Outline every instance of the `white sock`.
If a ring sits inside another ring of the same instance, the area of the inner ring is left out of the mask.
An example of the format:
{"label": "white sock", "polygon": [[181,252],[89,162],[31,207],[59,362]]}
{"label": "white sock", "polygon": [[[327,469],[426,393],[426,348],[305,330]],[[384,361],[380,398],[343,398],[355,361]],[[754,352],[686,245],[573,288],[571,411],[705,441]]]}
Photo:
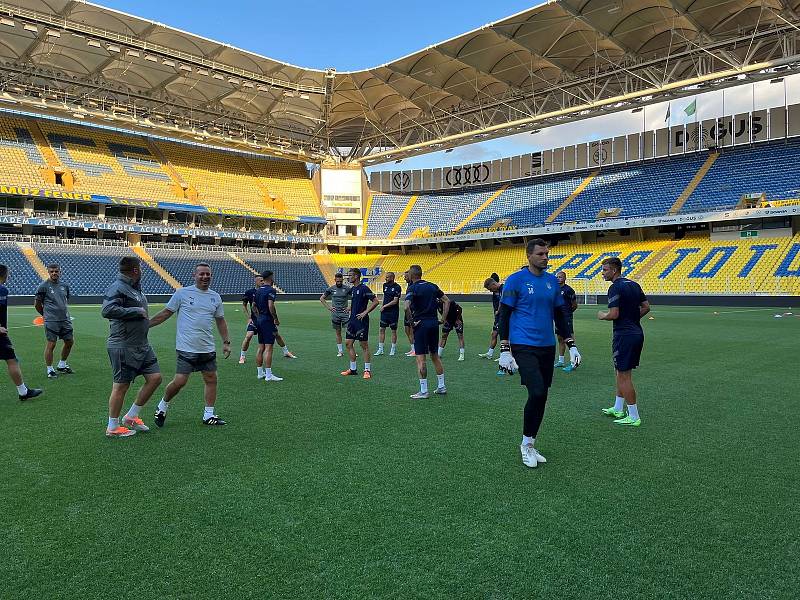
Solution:
{"label": "white sock", "polygon": [[126,416],[132,418],[136,418],[139,414],[141,407],[137,405],[135,404],[136,403],[132,404],[129,410],[126,414]]}
{"label": "white sock", "polygon": [[27,394],[28,390],[28,389],[24,381],[21,385],[17,386],[18,393],[19,395],[23,395]]}
{"label": "white sock", "polygon": [[558,362],[559,362],[563,363],[564,361],[564,355],[559,355]]}
{"label": "white sock", "polygon": [[466,348],[460,348],[459,351],[459,355],[462,356],[464,355],[465,349]]}
{"label": "white sock", "polygon": [[390,352],[392,353],[396,353],[396,344],[392,344],[391,347]]}
{"label": "white sock", "polygon": [[159,402],[158,406],[158,410],[165,413],[167,412],[169,405],[170,404],[165,401],[163,397]]}
{"label": "white sock", "polygon": [[437,382],[438,388],[444,388],[445,386],[445,377],[444,373],[440,375],[437,374]]}
{"label": "white sock", "polygon": [[489,348],[486,353],[489,358],[490,358],[493,356],[494,352],[494,348]]}
{"label": "white sock", "polygon": [[371,371],[371,364],[367,362],[365,362],[364,365],[364,370],[367,371]]}
{"label": "white sock", "polygon": [[108,421],[108,431],[112,431],[118,428],[119,426],[119,418],[109,418]]}
{"label": "white sock", "polygon": [[618,412],[622,411],[624,406],[624,398],[620,396],[616,396],[615,401],[614,410]]}
{"label": "white sock", "polygon": [[60,360],[58,364],[58,368],[63,368],[67,367],[67,364],[65,360]]}
{"label": "white sock", "polygon": [[343,344],[337,344],[337,349],[339,353],[343,352]]}
{"label": "white sock", "polygon": [[383,343],[379,343],[378,346],[378,351],[380,352],[384,350],[384,345]]}
{"label": "white sock", "polygon": [[210,407],[206,406],[205,408],[204,406],[203,420],[206,420],[213,416],[214,416],[214,407]]}
{"label": "white sock", "polygon": [[353,361],[350,361],[350,370],[352,371],[356,371],[357,369],[357,362]]}
{"label": "white sock", "polygon": [[272,369],[270,368],[265,368],[264,370],[264,374],[265,378],[270,378],[272,375]]}
{"label": "white sock", "polygon": [[263,378],[264,376],[264,368],[262,367],[257,367],[257,377],[259,378]]}
{"label": "white sock", "polygon": [[535,438],[534,437],[526,436],[523,435],[522,441],[522,445],[529,445],[533,446],[535,442]]}
{"label": "white sock", "polygon": [[429,392],[428,391],[428,384],[427,379],[421,379],[419,380],[420,386],[420,392],[424,394]]}
{"label": "white sock", "polygon": [[240,355],[241,358],[245,358],[246,356],[246,352],[241,350]]}
{"label": "white sock", "polygon": [[437,352],[439,357],[441,357],[443,354],[444,349],[443,347],[439,347]]}
{"label": "white sock", "polygon": [[47,372],[49,373],[55,370],[53,366],[52,365],[48,365],[47,368]]}
{"label": "white sock", "polygon": [[633,420],[639,420],[638,408],[637,404],[635,404],[629,405],[631,404],[627,405],[628,411],[628,416]]}
{"label": "white sock", "polygon": [[281,347],[281,349],[284,357],[285,356],[289,354],[289,352],[288,345]]}

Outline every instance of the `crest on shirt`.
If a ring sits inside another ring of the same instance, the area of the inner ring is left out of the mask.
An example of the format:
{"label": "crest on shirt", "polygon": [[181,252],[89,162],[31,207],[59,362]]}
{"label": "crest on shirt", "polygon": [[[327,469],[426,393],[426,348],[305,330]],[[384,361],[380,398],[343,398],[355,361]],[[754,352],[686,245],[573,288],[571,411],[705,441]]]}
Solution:
{"label": "crest on shirt", "polygon": [[527,288],[528,292],[529,295],[533,295],[535,290],[535,289],[532,283],[526,283]]}
{"label": "crest on shirt", "polygon": [[548,290],[551,290],[552,288],[552,286],[550,282],[546,282],[546,286]]}

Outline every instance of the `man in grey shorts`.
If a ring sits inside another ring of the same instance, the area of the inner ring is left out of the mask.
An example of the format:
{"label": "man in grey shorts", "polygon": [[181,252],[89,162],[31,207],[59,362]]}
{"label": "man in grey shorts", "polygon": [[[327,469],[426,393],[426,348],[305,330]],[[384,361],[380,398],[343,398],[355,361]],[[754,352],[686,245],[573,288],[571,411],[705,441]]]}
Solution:
{"label": "man in grey shorts", "polygon": [[[68,364],[67,360],[73,345],[73,329],[68,308],[70,293],[69,286],[60,280],[61,272],[58,264],[50,264],[47,268],[49,276],[37,289],[35,297],[35,308],[44,319],[44,324],[46,343],[44,355],[47,368],[47,376],[52,379],[57,378],[59,373],[72,375],[73,371]],[[53,357],[56,344],[59,339],[64,340],[60,359],[57,368],[53,368]]]}
{"label": "man in grey shorts", "polygon": [[[146,432],[150,430],[139,417],[140,409],[146,404],[162,380],[157,358],[148,340],[149,325],[147,297],[140,291],[141,265],[139,258],[126,256],[120,259],[118,278],[105,292],[101,315],[110,321],[110,332],[107,343],[107,347],[113,373],[113,383],[109,403],[109,418],[106,433],[107,437],[126,437],[134,435],[137,431]],[[137,375],[143,375],[145,382],[138,393],[135,401],[120,423],[119,417],[127,392]]]}
{"label": "man in grey shorts", "polygon": [[172,381],[168,384],[155,416],[155,425],[162,427],[165,421],[169,403],[187,383],[191,373],[201,371],[204,382],[204,393],[205,405],[202,423],[209,426],[218,426],[227,424],[214,411],[217,394],[217,378],[216,347],[212,327],[215,322],[223,341],[223,354],[226,359],[231,355],[230,341],[221,296],[210,288],[212,273],[208,263],[198,263],[194,271],[195,285],[179,289],[173,295],[164,309],[150,320],[150,327],[155,327],[177,313],[176,343],[177,359],[176,373]]}
{"label": "man in grey shorts", "polygon": [[[350,286],[343,283],[343,273],[336,273],[335,278],[335,284],[327,289],[320,298],[320,301],[331,314],[331,322],[336,334],[338,357],[343,357],[342,325],[346,327],[349,320],[349,310],[348,306]],[[328,305],[327,299],[332,298],[332,305]]]}

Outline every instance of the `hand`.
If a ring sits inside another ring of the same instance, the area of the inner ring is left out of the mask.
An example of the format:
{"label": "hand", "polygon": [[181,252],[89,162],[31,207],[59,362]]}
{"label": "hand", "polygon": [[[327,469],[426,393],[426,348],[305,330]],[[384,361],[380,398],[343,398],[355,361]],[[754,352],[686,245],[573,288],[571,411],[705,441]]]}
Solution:
{"label": "hand", "polygon": [[8,333],[8,332],[7,328],[3,327],[0,327],[0,335],[7,335]]}
{"label": "hand", "polygon": [[383,312],[385,307],[386,306],[381,306],[380,308],[380,312]]}
{"label": "hand", "polygon": [[231,354],[231,345],[230,341],[226,341],[228,342],[223,342],[223,354],[225,359],[229,358]]}
{"label": "hand", "polygon": [[148,317],[148,315],[146,309],[142,307],[138,307],[138,309],[140,312],[143,318],[147,319]]}
{"label": "hand", "polygon": [[273,321],[274,324],[276,328],[278,327],[280,323],[278,319],[276,317]]}
{"label": "hand", "polygon": [[598,319],[601,320],[605,320],[606,315],[607,317],[607,312],[605,311],[598,311],[597,316]]}
{"label": "hand", "polygon": [[569,350],[570,360],[573,370],[579,367],[582,361],[582,358],[576,346],[572,346]]}
{"label": "hand", "polygon": [[356,315],[357,319],[362,320],[367,316],[367,312],[365,311]]}
{"label": "hand", "polygon": [[332,306],[328,306],[330,307],[327,307],[329,311],[329,312],[334,313],[335,311],[333,307]]}
{"label": "hand", "polygon": [[518,366],[513,356],[510,351],[503,351],[500,353],[499,364],[499,368],[505,371],[510,374],[514,373],[518,370]]}

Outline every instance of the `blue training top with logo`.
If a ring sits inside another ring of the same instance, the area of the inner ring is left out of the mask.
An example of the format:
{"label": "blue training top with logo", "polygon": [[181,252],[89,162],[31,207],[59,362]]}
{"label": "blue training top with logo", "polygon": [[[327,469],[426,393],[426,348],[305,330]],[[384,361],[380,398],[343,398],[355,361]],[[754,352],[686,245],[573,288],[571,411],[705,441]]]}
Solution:
{"label": "blue training top with logo", "polygon": [[[384,306],[396,298],[400,298],[402,295],[402,290],[399,284],[392,282],[392,283],[383,283],[383,304]],[[399,302],[386,310],[384,310],[384,313],[399,313]]]}
{"label": "blue training top with logo", "polygon": [[613,321],[613,335],[625,335],[630,334],[643,335],[643,330],[640,324],[640,304],[648,300],[637,282],[621,277],[613,282],[608,291],[608,308],[619,308],[619,317]]}
{"label": "blue training top with logo", "polygon": [[509,325],[509,343],[539,347],[555,346],[555,340],[553,323],[554,309],[563,307],[563,299],[560,293],[558,281],[553,274],[545,272],[537,276],[526,268],[510,275],[504,285],[502,303],[512,308]]}
{"label": "blue training top with logo", "polygon": [[244,293],[242,297],[242,302],[250,307],[251,313],[251,322],[256,323],[252,313],[252,308],[255,301],[255,297],[257,290],[256,288],[251,288]]}
{"label": "blue training top with logo", "polygon": [[351,306],[350,319],[352,320],[356,319],[356,316],[367,309],[369,301],[375,298],[375,294],[371,291],[369,287],[362,283],[360,283],[350,288],[349,293],[351,296]]}
{"label": "blue training top with logo", "polygon": [[254,300],[254,304],[259,314],[259,319],[265,319],[271,322],[274,320],[268,305],[269,301],[275,302],[277,294],[275,288],[270,285],[265,285],[257,289]]}
{"label": "blue training top with logo", "polygon": [[406,296],[406,300],[410,302],[412,317],[414,321],[428,322],[432,321],[438,323],[437,309],[437,300],[445,295],[437,285],[423,280],[419,280],[409,285]]}

